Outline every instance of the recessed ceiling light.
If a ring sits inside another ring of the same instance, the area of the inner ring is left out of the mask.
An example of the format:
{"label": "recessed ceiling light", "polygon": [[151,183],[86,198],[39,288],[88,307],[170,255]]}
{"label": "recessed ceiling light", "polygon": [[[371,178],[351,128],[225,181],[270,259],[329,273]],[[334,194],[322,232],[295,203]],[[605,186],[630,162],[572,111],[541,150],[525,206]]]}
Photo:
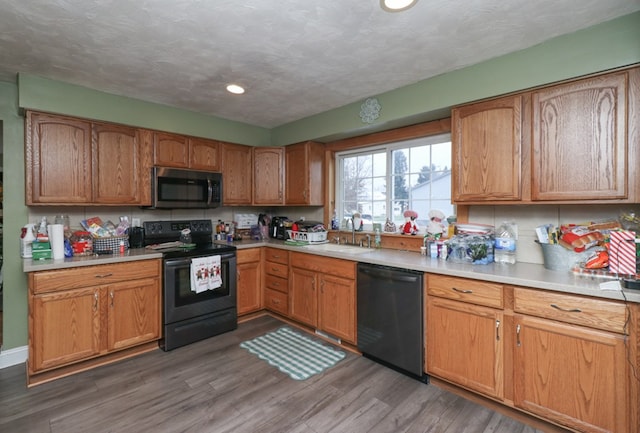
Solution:
{"label": "recessed ceiling light", "polygon": [[242,86],[235,84],[228,84],[226,88],[228,92],[235,94],[242,94],[246,91],[245,90]]}
{"label": "recessed ceiling light", "polygon": [[403,11],[410,8],[410,7],[414,6],[417,0],[380,0],[380,4],[382,9],[389,12],[396,12]]}

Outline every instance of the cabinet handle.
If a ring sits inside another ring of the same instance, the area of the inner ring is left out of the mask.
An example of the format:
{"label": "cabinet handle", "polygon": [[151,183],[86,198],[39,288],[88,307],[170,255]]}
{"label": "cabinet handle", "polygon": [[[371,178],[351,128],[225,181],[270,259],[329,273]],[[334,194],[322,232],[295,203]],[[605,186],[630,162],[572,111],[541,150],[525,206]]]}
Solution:
{"label": "cabinet handle", "polygon": [[113,309],[114,305],[114,293],[112,290],[110,293],[110,305]]}
{"label": "cabinet handle", "polygon": [[551,307],[564,312],[579,313],[583,312],[578,308],[574,308],[570,309],[563,308],[555,304],[550,304]]}
{"label": "cabinet handle", "polygon": [[496,320],[496,340],[499,341],[500,341],[499,331],[500,325],[500,320]]}
{"label": "cabinet handle", "polygon": [[520,335],[521,327],[519,323],[516,327],[516,331],[517,341],[516,340],[517,347],[519,347],[521,346]]}
{"label": "cabinet handle", "polygon": [[316,282],[314,278],[312,281],[312,290],[315,291],[316,286]]}
{"label": "cabinet handle", "polygon": [[474,292],[471,290],[462,290],[455,287],[452,287],[452,290],[457,292],[460,293],[467,294],[471,294]]}
{"label": "cabinet handle", "polygon": [[324,280],[322,280],[320,284],[321,292],[322,293],[324,293]]}
{"label": "cabinet handle", "polygon": [[278,305],[280,302],[278,299],[272,299],[273,304]]}
{"label": "cabinet handle", "polygon": [[99,297],[98,296],[98,292],[94,292],[94,305],[93,307],[94,311],[97,311],[98,307],[98,301]]}
{"label": "cabinet handle", "polygon": [[105,274],[101,274],[95,275],[95,278],[105,278],[109,277],[113,275],[113,273],[109,273]]}
{"label": "cabinet handle", "polygon": [[279,282],[274,282],[272,283],[274,287],[275,285],[276,287],[280,286]]}

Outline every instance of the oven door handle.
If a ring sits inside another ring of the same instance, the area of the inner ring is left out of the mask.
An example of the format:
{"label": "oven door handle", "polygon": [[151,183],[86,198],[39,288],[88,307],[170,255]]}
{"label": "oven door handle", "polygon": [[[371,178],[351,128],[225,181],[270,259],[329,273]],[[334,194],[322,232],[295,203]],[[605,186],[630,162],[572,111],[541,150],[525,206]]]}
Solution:
{"label": "oven door handle", "polygon": [[[169,259],[165,259],[164,264],[165,267],[175,267],[190,266],[192,259],[192,257],[185,257],[183,258]],[[233,257],[235,253],[218,254],[212,253],[212,256],[216,255],[220,255],[221,259],[221,263],[227,261]]]}

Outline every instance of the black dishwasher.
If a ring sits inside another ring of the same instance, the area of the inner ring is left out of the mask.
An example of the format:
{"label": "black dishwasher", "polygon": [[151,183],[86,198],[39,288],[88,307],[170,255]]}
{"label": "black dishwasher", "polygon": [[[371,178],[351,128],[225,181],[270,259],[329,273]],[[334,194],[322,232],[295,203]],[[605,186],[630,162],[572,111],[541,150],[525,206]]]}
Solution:
{"label": "black dishwasher", "polygon": [[423,299],[423,273],[420,272],[385,266],[359,263],[357,279],[357,347],[366,357],[427,383],[429,378],[423,371],[424,362]]}

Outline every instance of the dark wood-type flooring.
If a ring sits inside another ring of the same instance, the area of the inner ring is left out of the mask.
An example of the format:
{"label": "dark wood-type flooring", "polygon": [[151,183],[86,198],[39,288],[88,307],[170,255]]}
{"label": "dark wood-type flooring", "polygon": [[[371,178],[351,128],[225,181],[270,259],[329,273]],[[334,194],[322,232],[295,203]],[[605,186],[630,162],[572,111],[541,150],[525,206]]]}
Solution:
{"label": "dark wood-type flooring", "polygon": [[296,381],[239,347],[239,343],[278,328],[283,323],[266,315],[241,324],[238,330],[168,352],[157,351],[27,389],[23,364],[0,370],[0,432],[12,433],[141,432],[301,432],[315,433],[328,432],[356,432],[531,433],[540,431],[432,385],[426,385],[350,352],[338,365],[304,381]]}

